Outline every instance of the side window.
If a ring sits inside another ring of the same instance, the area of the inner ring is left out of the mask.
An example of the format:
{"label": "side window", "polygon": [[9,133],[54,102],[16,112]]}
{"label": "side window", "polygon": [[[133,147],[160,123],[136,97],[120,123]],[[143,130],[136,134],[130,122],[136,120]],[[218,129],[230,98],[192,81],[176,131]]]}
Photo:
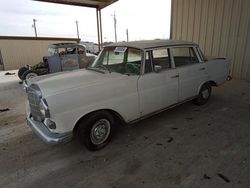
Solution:
{"label": "side window", "polygon": [[138,75],[140,74],[141,67],[142,55],[142,51],[138,49],[132,48],[128,48],[127,53],[127,59],[126,63],[125,68],[127,72],[132,73]]}
{"label": "side window", "polygon": [[146,52],[145,63],[145,69],[144,73],[148,73],[153,72],[152,64],[151,61],[150,56],[150,52]]}
{"label": "side window", "polygon": [[203,53],[199,47],[196,47],[196,49],[199,54],[202,61],[206,61],[206,59]]}
{"label": "side window", "polygon": [[85,49],[83,48],[78,48],[78,54],[84,54],[85,53]]}
{"label": "side window", "polygon": [[70,54],[76,54],[77,52],[77,48],[67,48],[66,50],[67,52],[65,53]]}
{"label": "side window", "polygon": [[177,67],[193,64],[198,63],[199,61],[192,47],[176,47],[172,49],[174,61],[175,62],[175,66]]}
{"label": "side window", "polygon": [[152,50],[153,62],[154,66],[157,65],[162,67],[162,69],[166,69],[171,68],[171,63],[169,54],[169,50],[166,48],[161,48],[163,49],[158,49]]}
{"label": "side window", "polygon": [[127,62],[130,63],[136,63],[140,64],[141,62],[141,51],[137,49],[132,48],[128,48],[128,53]]}
{"label": "side window", "polygon": [[58,48],[58,54],[61,55],[65,55],[67,53],[66,48]]}

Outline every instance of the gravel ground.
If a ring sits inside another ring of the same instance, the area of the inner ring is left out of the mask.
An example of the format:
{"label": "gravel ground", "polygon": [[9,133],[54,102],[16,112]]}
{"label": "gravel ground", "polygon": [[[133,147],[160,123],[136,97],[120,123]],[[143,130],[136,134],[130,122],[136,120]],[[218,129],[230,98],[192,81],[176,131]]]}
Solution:
{"label": "gravel ground", "polygon": [[0,109],[10,109],[5,112],[0,112],[0,187],[82,187],[126,187],[130,188],[137,187],[172,187],[208,188],[215,187],[221,188],[240,187],[245,188],[250,187],[250,99],[250,82],[233,80],[218,88],[213,88],[213,94],[209,103],[204,106],[196,106],[189,102],[145,120],[132,125],[119,128],[115,136],[109,145],[99,152],[90,152],[80,145],[76,139],[69,143],[53,146],[44,144],[31,130],[25,123],[25,110],[26,96],[15,75],[5,75],[0,72]]}

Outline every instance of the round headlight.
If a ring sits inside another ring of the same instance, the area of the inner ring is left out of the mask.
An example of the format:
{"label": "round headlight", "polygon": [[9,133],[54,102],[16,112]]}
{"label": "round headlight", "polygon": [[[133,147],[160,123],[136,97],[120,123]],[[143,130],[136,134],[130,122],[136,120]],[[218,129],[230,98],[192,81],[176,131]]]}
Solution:
{"label": "round headlight", "polygon": [[40,111],[43,116],[43,117],[48,118],[50,117],[50,113],[49,110],[48,105],[45,99],[42,98],[40,101],[39,107],[40,105]]}

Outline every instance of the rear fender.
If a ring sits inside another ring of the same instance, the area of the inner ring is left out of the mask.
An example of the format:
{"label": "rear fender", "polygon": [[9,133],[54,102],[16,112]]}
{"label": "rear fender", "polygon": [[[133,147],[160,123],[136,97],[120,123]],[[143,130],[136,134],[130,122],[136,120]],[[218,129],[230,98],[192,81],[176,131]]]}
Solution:
{"label": "rear fender", "polygon": [[212,87],[213,86],[217,86],[217,83],[214,81],[210,80],[210,81],[203,82],[202,85],[201,83],[197,91],[197,95],[198,95],[203,85],[208,84]]}

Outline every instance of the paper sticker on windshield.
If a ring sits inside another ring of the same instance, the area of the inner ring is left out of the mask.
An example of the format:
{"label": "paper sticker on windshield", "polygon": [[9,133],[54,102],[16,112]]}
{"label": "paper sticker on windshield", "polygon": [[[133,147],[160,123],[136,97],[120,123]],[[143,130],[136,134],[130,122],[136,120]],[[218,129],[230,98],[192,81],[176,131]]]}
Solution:
{"label": "paper sticker on windshield", "polygon": [[123,53],[127,50],[127,47],[116,47],[114,51],[114,52]]}

